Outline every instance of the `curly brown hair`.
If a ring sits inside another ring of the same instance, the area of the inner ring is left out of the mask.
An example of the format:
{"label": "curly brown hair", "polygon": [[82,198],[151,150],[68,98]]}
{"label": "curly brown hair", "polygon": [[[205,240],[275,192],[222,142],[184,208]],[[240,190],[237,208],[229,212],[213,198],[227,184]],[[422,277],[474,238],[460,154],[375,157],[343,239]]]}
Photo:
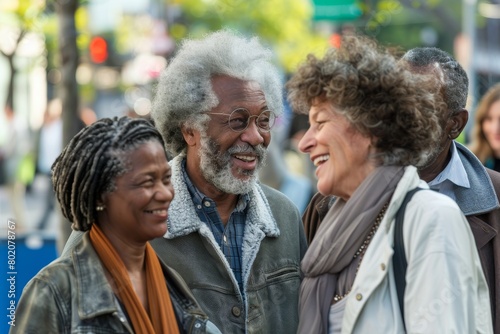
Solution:
{"label": "curly brown hair", "polygon": [[335,111],[347,118],[354,128],[363,134],[371,137],[378,153],[375,159],[381,165],[418,165],[424,162],[432,147],[439,140],[441,131],[438,116],[446,105],[439,94],[433,94],[439,86],[437,79],[428,75],[419,75],[410,73],[403,62],[398,62],[395,56],[386,48],[382,48],[374,40],[359,35],[351,34],[343,36],[340,48],[329,49],[323,58],[319,59],[313,55],[309,55],[306,61],[286,84],[288,91],[288,98],[294,111],[300,113],[307,113],[312,105],[318,102],[328,101],[334,106]]}

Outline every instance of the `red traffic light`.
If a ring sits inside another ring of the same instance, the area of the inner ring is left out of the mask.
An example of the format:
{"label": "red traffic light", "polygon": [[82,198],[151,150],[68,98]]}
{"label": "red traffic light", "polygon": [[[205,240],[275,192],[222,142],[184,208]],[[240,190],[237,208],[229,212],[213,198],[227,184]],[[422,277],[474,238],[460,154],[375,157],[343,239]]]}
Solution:
{"label": "red traffic light", "polygon": [[108,49],[107,42],[104,38],[100,37],[93,37],[89,45],[90,57],[93,63],[102,63],[106,61],[108,57]]}
{"label": "red traffic light", "polygon": [[340,34],[336,33],[332,33],[329,39],[329,44],[335,48],[340,48],[341,44],[342,37]]}

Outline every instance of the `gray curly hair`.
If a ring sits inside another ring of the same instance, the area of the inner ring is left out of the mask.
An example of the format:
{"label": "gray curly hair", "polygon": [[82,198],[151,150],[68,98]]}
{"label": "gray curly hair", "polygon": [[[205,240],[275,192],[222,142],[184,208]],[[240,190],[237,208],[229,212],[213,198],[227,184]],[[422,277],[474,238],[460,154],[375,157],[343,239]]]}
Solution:
{"label": "gray curly hair", "polygon": [[256,37],[247,39],[227,30],[223,30],[211,34],[200,40],[185,40],[176,56],[162,73],[157,89],[151,112],[155,125],[162,134],[168,151],[176,155],[185,151],[186,145],[181,130],[182,124],[190,123],[190,126],[202,131],[209,118],[205,113],[217,106],[219,102],[211,86],[211,78],[216,75],[225,75],[247,81],[256,81],[264,93],[268,107],[278,116],[283,113],[282,81],[276,68],[271,62],[272,52],[261,45]]}
{"label": "gray curly hair", "polygon": [[305,62],[287,84],[291,104],[295,111],[306,113],[315,102],[328,101],[334,106],[336,111],[346,117],[353,127],[362,133],[373,138],[378,153],[375,159],[380,165],[418,165],[422,163],[440,137],[439,114],[433,110],[445,110],[446,106],[439,94],[431,94],[438,86],[437,80],[431,76],[415,75],[409,72],[406,64],[399,63],[389,51],[378,46],[375,41],[363,36],[349,35],[343,37],[340,49],[330,49],[321,60],[310,54]]}

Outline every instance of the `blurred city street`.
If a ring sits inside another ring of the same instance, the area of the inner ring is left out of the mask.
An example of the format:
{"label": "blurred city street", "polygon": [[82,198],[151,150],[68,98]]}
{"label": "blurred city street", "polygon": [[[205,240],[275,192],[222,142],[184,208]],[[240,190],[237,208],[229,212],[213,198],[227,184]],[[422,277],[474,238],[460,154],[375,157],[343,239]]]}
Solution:
{"label": "blurred city street", "polygon": [[[34,181],[30,189],[25,192],[25,220],[19,230],[16,225],[16,234],[20,235],[31,234],[41,234],[41,235],[53,238],[57,238],[59,232],[58,213],[54,210],[50,216],[46,227],[43,231],[39,231],[37,228],[38,221],[41,219],[44,209],[46,190],[49,185],[46,179],[39,177],[35,177]],[[7,226],[7,220],[12,218],[16,219],[13,213],[8,193],[5,187],[0,187],[0,205],[1,237],[5,239]]]}
{"label": "blurred city street", "polygon": [[[321,92],[298,110],[287,98],[290,86],[286,84],[308,57],[322,58],[326,51],[341,48],[345,36],[356,34],[372,39],[398,56],[414,48],[438,48],[453,56],[466,72],[469,84],[462,91],[447,81],[444,72],[439,75],[449,88],[467,98],[467,105],[459,108],[465,124],[458,131],[456,141],[469,147],[474,134],[490,116],[476,119],[478,105],[490,88],[500,83],[500,0],[281,0],[259,1],[231,0],[69,0],[61,1],[31,0],[0,0],[0,179],[0,308],[8,311],[10,305],[17,304],[27,282],[44,267],[57,258],[70,232],[70,223],[63,217],[50,180],[53,163],[71,140],[84,128],[103,118],[126,117],[152,120],[151,111],[162,114],[160,99],[171,99],[172,89],[162,94],[159,82],[168,66],[174,65],[181,46],[215,31],[230,30],[244,37],[257,38],[269,54],[282,82],[283,113],[277,115],[273,129],[258,124],[262,118],[269,120],[275,101],[261,106],[260,116],[244,105],[225,111],[247,110],[243,118],[229,117],[225,128],[236,139],[236,132],[247,131],[251,119],[269,138],[267,159],[258,176],[259,182],[284,193],[303,215],[318,188],[319,173],[320,164],[331,158],[324,151],[312,154],[305,134],[317,133],[314,116],[308,114],[309,107],[330,94]],[[198,108],[200,112],[222,116],[224,98],[217,100],[217,94],[204,94],[199,100],[221,103],[218,107]],[[500,171],[500,153],[482,149],[484,166]],[[442,180],[455,185],[450,175],[468,182],[466,172],[454,166],[447,169]],[[179,86],[206,87],[197,81],[189,82],[183,74],[179,76]],[[83,154],[70,148],[67,152],[81,161],[93,154],[90,149]],[[377,159],[381,156],[378,145],[380,138],[375,135],[370,150]],[[122,211],[119,219],[113,219],[114,226],[132,219],[134,215]],[[103,211],[103,205],[92,197],[96,225],[101,225],[96,211]],[[73,200],[78,190],[91,188],[71,182]],[[231,126],[231,121],[244,119],[245,129]],[[0,322],[0,334],[9,332],[8,321]],[[78,137],[78,142],[92,143],[93,148],[104,147],[94,143],[96,136],[86,141]],[[145,210],[150,215],[167,209],[163,207]],[[60,164],[66,171],[73,165],[86,172],[79,164]],[[398,118],[379,118],[377,123],[389,123]],[[62,182],[71,178],[67,172],[56,178]],[[221,143],[213,141],[223,149],[230,144],[227,138]],[[500,115],[496,135],[500,147]],[[455,154],[440,160],[459,160]],[[326,135],[318,146],[329,144]],[[178,127],[187,125],[172,117]],[[450,106],[449,117],[458,115]],[[105,164],[96,161],[91,170]],[[325,215],[331,203],[324,201]],[[355,276],[352,266],[344,271]],[[333,102],[331,110],[341,109]],[[317,207],[311,206],[309,211],[314,214]],[[317,83],[310,81],[311,92]],[[191,93],[187,96],[195,101],[196,96]],[[105,168],[116,161],[109,159]],[[166,152],[170,160],[174,152]],[[152,122],[158,129],[160,121]],[[60,193],[68,189],[59,186]]]}
{"label": "blurred city street", "polygon": [[[2,309],[8,307],[7,291],[17,303],[25,284],[41,269],[57,257],[57,238],[59,234],[58,221],[58,213],[52,212],[47,222],[46,228],[41,231],[37,229],[37,225],[43,213],[47,188],[49,184],[48,179],[41,177],[36,177],[29,191],[26,191],[24,204],[25,208],[25,217],[24,226],[18,228],[17,222],[14,229],[9,229],[8,219],[14,218],[9,196],[6,187],[0,187],[0,268],[2,275],[0,282],[0,290],[6,292],[0,300]],[[0,327],[0,333],[7,333],[9,329],[8,322],[1,322]],[[15,278],[14,285],[9,285],[7,278]],[[15,234],[8,232],[13,230]]]}

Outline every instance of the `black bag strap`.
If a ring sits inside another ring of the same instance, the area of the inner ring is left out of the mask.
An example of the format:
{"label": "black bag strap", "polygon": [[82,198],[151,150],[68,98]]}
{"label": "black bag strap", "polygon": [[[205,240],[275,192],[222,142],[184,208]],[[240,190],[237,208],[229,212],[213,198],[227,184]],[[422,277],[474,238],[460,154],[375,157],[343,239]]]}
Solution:
{"label": "black bag strap", "polygon": [[404,296],[406,285],[406,275],[407,263],[404,246],[403,231],[404,216],[407,204],[416,192],[423,189],[417,187],[407,193],[396,215],[394,235],[394,249],[393,264],[397,295],[403,323],[403,325],[405,324],[404,317]]}

